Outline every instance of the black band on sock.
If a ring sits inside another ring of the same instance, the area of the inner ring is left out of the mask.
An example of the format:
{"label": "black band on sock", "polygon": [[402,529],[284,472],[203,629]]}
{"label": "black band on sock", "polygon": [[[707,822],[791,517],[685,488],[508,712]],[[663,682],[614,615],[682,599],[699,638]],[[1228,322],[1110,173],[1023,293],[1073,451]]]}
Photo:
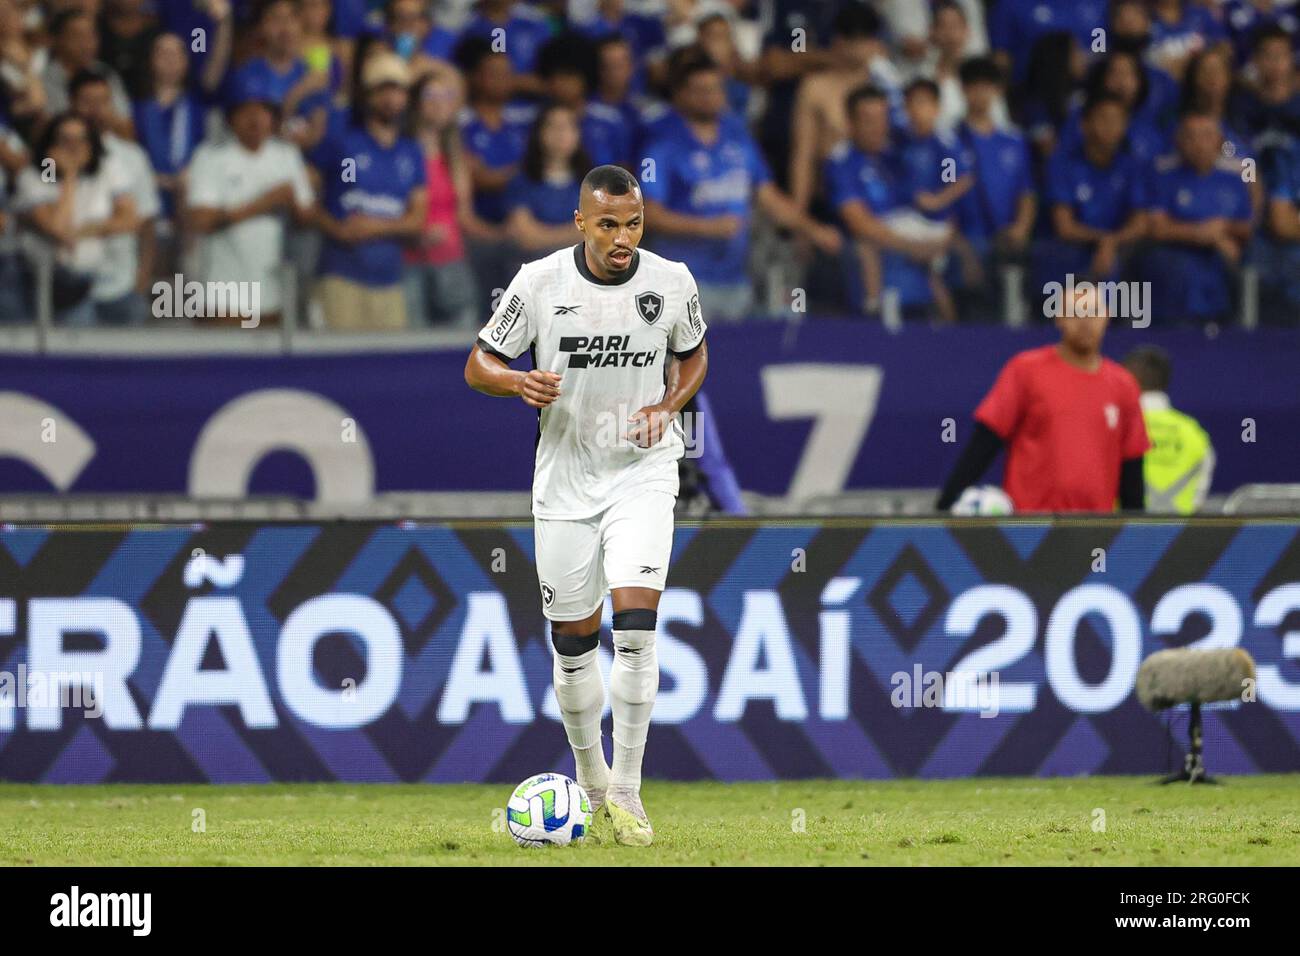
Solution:
{"label": "black band on sock", "polygon": [[613,630],[618,631],[632,630],[655,631],[657,621],[657,612],[651,609],[643,608],[638,608],[613,612]]}
{"label": "black band on sock", "polygon": [[599,645],[599,630],[587,636],[577,636],[552,633],[552,642],[558,654],[564,657],[577,657],[593,650]]}

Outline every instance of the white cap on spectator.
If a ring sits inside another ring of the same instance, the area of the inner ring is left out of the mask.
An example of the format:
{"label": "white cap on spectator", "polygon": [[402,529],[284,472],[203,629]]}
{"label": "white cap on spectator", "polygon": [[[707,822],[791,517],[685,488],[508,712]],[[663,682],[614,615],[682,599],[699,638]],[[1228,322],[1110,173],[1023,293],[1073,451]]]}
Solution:
{"label": "white cap on spectator", "polygon": [[410,85],[410,72],[405,62],[394,53],[381,53],[368,60],[363,67],[362,76],[362,85],[367,91],[389,83],[405,87]]}
{"label": "white cap on spectator", "polygon": [[698,25],[706,20],[719,15],[725,18],[733,26],[739,17],[734,6],[721,0],[700,0],[693,15],[693,23]]}

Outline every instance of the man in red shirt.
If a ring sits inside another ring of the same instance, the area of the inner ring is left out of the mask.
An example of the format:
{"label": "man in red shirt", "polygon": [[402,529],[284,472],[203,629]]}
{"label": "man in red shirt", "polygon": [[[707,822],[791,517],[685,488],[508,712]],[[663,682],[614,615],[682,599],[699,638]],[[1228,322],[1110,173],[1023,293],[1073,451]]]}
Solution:
{"label": "man in red shirt", "polygon": [[969,485],[977,483],[1005,443],[1008,452],[1003,485],[1017,512],[1112,512],[1117,501],[1125,512],[1144,509],[1143,454],[1150,447],[1139,402],[1140,390],[1133,376],[1119,364],[1101,356],[1100,349],[1109,317],[1094,287],[1084,286],[1063,304],[1063,313],[1055,320],[1062,337],[1057,344],[1023,351],[1006,363],[993,386],[975,412],[976,430],[941,491],[936,508],[947,511]]}

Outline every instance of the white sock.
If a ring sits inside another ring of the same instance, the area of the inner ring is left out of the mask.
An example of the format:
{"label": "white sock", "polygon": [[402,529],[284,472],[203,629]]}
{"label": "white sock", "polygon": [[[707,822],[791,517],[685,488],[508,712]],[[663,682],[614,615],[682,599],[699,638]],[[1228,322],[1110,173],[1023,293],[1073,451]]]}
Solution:
{"label": "white sock", "polygon": [[610,679],[611,705],[613,720],[613,763],[610,781],[611,788],[638,791],[641,783],[641,768],[652,710],[659,682],[659,677],[654,630],[614,630],[615,657]]}
{"label": "white sock", "polygon": [[576,656],[565,656],[553,653],[553,678],[556,697],[568,740],[574,755],[578,782],[583,788],[607,789],[610,773],[602,747],[601,720],[605,702],[605,690],[597,661],[598,649]]}

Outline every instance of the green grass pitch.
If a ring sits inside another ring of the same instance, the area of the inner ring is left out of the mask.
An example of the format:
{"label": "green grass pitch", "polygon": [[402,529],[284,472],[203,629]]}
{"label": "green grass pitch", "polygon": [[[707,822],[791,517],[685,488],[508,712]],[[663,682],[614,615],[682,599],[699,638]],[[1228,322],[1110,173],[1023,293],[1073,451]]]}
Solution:
{"label": "green grass pitch", "polygon": [[1300,856],[1300,774],[1225,778],[1223,786],[1154,785],[1149,777],[989,778],[943,781],[823,781],[739,784],[646,782],[642,793],[656,830],[656,844],[648,849],[615,846],[605,820],[594,829],[603,842],[524,850],[501,828],[507,785],[370,785],[324,784],[236,786],[140,785],[71,786],[0,784],[0,865],[949,865],[1298,865]]}

